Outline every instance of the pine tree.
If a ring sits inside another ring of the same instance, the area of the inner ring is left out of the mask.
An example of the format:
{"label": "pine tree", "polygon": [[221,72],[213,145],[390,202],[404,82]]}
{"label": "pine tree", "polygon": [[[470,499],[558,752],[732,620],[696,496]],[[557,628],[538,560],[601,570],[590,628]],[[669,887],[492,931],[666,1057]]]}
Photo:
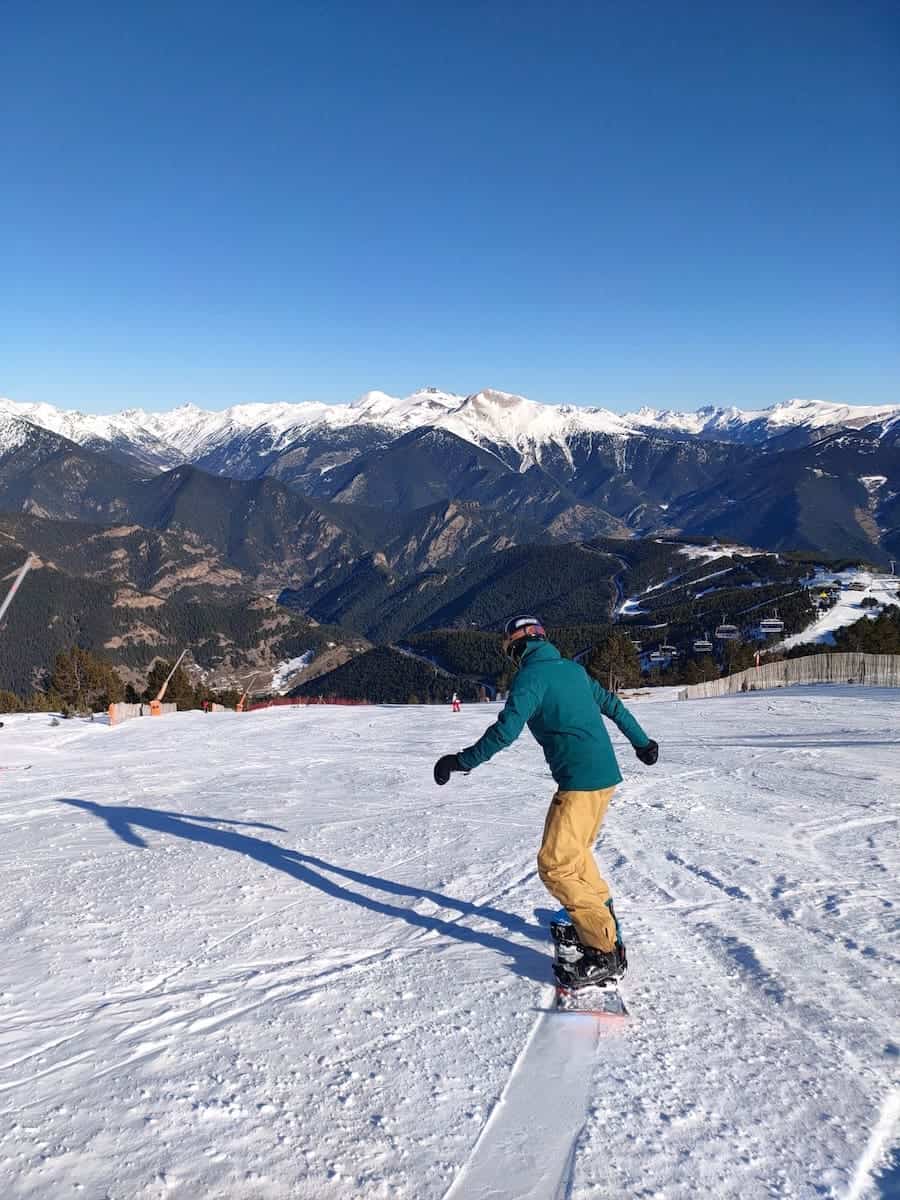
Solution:
{"label": "pine tree", "polygon": [[593,647],[587,665],[588,672],[604,687],[611,691],[617,691],[623,687],[630,687],[638,685],[641,679],[640,660],[636,649],[626,632],[613,630],[604,641]]}
{"label": "pine tree", "polygon": [[51,677],[51,690],[59,695],[64,705],[78,712],[97,711],[121,700],[124,694],[124,684],[111,665],[76,645],[68,651],[62,651],[56,657]]}
{"label": "pine tree", "polygon": [[715,661],[709,654],[699,658],[692,658],[687,664],[684,671],[684,682],[689,685],[708,681],[718,678],[720,673]]}
{"label": "pine tree", "polygon": [[725,675],[734,674],[754,666],[756,650],[749,644],[739,641],[729,641],[725,653]]}

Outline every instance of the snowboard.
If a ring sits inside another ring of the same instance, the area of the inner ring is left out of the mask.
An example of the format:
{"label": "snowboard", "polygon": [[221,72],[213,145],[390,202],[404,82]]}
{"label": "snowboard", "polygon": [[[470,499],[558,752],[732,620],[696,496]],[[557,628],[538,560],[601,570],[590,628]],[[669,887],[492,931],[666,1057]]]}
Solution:
{"label": "snowboard", "polygon": [[612,1020],[627,1021],[630,1016],[617,982],[611,982],[603,986],[591,986],[575,989],[570,989],[556,983],[556,1012],[591,1014]]}

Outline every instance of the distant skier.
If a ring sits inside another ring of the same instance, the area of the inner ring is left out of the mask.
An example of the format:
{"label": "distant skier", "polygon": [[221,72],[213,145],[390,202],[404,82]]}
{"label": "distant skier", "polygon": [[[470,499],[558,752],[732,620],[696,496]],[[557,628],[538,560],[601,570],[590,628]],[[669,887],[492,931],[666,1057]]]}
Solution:
{"label": "distant skier", "polygon": [[548,812],[538,859],[539,877],[554,897],[565,907],[573,924],[553,923],[552,932],[558,947],[554,969],[561,984],[572,987],[600,983],[623,975],[627,962],[608,886],[600,875],[592,851],[613,792],[621,777],[613,748],[600,714],[610,718],[630,741],[639,759],[648,766],[657,762],[659,748],[615,695],[602,688],[579,664],[563,658],[549,641],[538,617],[517,615],[505,624],[503,652],[518,669],[501,714],[476,743],[458,753],[442,756],[433,767],[436,784],[445,785],[454,771],[470,772],[517,739],[525,723],[541,746],[557,788]]}
{"label": "distant skier", "polygon": [[452,696],[452,702],[451,700],[452,710],[455,713],[459,713],[461,710],[461,705],[460,700],[458,695],[455,691]]}

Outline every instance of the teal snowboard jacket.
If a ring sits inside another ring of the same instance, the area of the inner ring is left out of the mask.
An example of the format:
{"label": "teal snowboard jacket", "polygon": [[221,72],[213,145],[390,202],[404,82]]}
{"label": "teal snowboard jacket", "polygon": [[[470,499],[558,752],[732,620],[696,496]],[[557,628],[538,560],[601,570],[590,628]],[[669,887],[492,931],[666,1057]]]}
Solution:
{"label": "teal snowboard jacket", "polygon": [[636,749],[645,747],[651,740],[620,700],[595,682],[580,664],[563,658],[550,642],[536,641],[527,646],[504,707],[497,720],[476,743],[458,754],[459,761],[464,770],[475,769],[517,739],[525,723],[541,746],[552,776],[561,790],[602,790],[620,783],[622,778],[608,733],[600,714],[612,720]]}

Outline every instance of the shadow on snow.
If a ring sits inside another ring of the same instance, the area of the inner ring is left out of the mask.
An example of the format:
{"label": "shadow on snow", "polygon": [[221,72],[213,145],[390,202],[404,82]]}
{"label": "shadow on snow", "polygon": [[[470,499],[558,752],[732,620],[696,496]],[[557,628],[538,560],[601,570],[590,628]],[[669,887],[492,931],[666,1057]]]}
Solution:
{"label": "shadow on snow", "polygon": [[517,942],[459,924],[457,918],[446,919],[422,914],[411,908],[386,902],[347,887],[321,872],[329,872],[355,884],[393,896],[428,900],[444,908],[454,909],[463,917],[476,917],[492,921],[511,932],[547,944],[547,931],[510,913],[485,905],[477,905],[427,889],[352,870],[281,846],[257,836],[235,830],[235,826],[279,832],[287,832],[274,825],[131,806],[104,805],[80,799],[61,798],[56,801],[99,817],[124,843],[137,848],[148,848],[138,829],[148,830],[244,855],[320,891],[330,897],[469,944],[476,944],[511,958],[514,972],[540,983],[549,980],[548,956]]}

